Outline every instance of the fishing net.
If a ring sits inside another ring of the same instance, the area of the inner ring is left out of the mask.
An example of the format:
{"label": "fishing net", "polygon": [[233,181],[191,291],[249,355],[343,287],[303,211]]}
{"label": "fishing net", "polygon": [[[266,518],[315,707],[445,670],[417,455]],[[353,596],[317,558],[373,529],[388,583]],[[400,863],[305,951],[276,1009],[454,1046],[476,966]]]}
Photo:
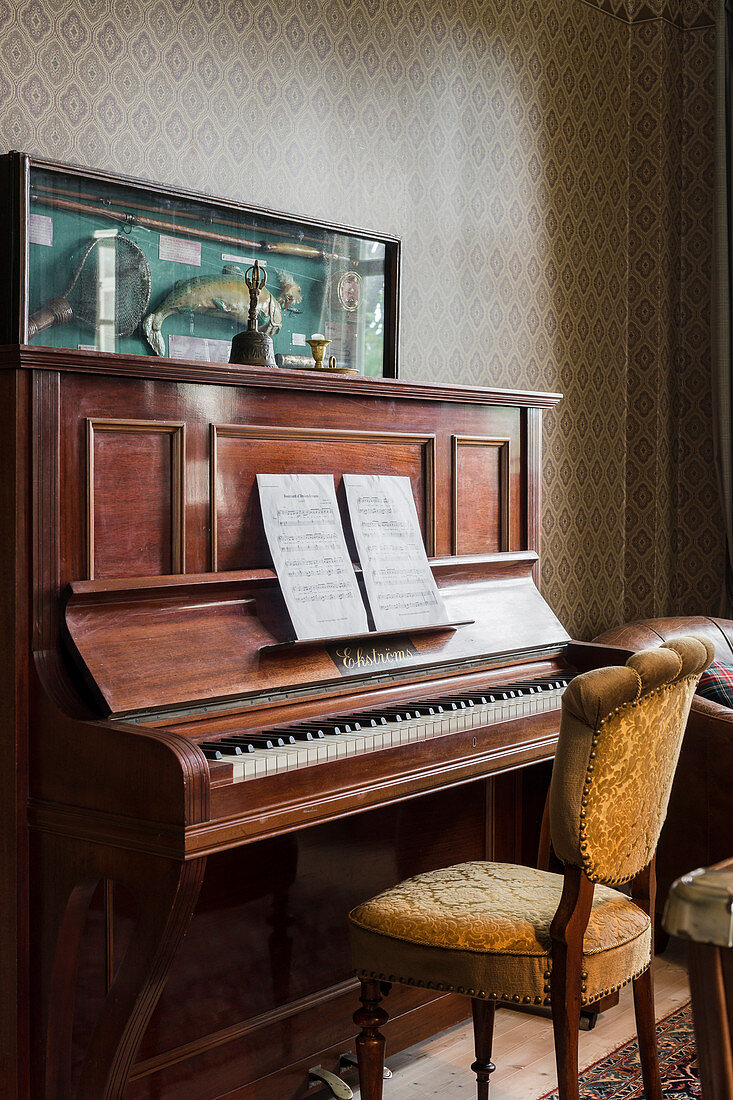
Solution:
{"label": "fishing net", "polygon": [[[63,297],[52,299],[29,318],[29,338],[45,329],[74,319],[93,330],[105,325],[112,329],[115,336],[129,336],[139,325],[150,301],[151,283],[150,269],[142,249],[133,241],[120,233],[114,236],[94,238],[86,244],[77,263],[70,283]],[[67,309],[59,308],[59,302],[68,305]]]}
{"label": "fishing net", "polygon": [[138,327],[150,300],[151,282],[150,270],[142,248],[125,236],[119,234],[113,237],[96,239],[87,245],[66,296],[72,307],[76,319],[89,327],[95,328],[101,319],[99,309],[99,288],[101,282],[110,272],[112,257],[109,253],[113,249],[114,276],[114,331],[116,336],[128,336]]}

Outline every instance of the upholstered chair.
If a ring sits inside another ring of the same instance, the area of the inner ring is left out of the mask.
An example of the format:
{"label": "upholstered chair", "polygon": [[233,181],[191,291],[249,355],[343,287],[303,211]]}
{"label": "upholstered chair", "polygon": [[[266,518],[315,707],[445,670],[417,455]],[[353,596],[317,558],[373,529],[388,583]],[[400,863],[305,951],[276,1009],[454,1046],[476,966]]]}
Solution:
{"label": "upholstered chair", "polygon": [[[707,638],[684,637],[631,656],[626,665],[590,671],[575,678],[564,693],[560,732],[549,797],[550,828],[553,847],[564,868],[563,875],[504,863],[473,862],[428,872],[406,881],[361,904],[349,914],[354,968],[361,981],[361,1007],[353,1018],[362,1031],[356,1040],[362,1100],[381,1100],[384,1042],[380,1029],[388,1018],[381,1001],[394,982],[467,995],[472,1001],[479,1100],[488,1100],[494,1015],[496,1004],[549,1005],[552,1010],[560,1100],[578,1100],[578,1032],[581,1007],[595,1002],[632,980],[646,1100],[662,1100],[656,1045],[651,962],[654,901],[654,854],[665,812],[689,707],[699,677],[714,655]],[[630,895],[613,888],[630,882]]]}
{"label": "upholstered chair", "polygon": [[[618,650],[626,650],[626,655],[645,648],[655,648],[672,638],[690,634],[706,636],[715,648],[714,664],[706,673],[691,706],[664,827],[661,833],[655,863],[659,915],[673,882],[692,868],[706,867],[728,858],[733,852],[730,820],[733,783],[733,702],[720,688],[720,675],[733,669],[733,621],[701,615],[640,620],[612,628],[594,640],[617,649],[614,661],[623,660]],[[658,919],[655,932],[657,950],[664,948],[667,938]]]}

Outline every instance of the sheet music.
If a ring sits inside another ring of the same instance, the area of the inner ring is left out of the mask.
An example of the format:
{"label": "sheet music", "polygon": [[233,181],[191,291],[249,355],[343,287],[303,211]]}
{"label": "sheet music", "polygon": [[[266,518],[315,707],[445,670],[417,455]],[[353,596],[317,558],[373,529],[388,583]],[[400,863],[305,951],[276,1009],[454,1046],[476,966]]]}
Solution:
{"label": "sheet music", "polygon": [[257,480],[265,531],[282,592],[298,639],[310,639],[365,633],[368,629],[367,615],[345,541],[336,499],[332,475],[290,474],[257,474]]}
{"label": "sheet music", "polygon": [[376,630],[408,629],[417,626],[437,625],[449,621],[448,614],[430,569],[419,525],[410,479],[396,476],[343,474],[343,478],[353,530]]}

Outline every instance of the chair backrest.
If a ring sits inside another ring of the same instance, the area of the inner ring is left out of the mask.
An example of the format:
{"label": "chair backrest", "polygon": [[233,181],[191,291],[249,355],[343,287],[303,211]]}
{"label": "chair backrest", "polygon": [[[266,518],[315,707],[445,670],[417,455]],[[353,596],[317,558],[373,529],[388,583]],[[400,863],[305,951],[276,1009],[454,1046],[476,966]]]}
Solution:
{"label": "chair backrest", "polygon": [[631,656],[625,665],[589,671],[575,678],[564,692],[561,725],[550,790],[550,824],[553,847],[560,860],[582,867],[592,881],[621,884],[635,877],[653,858],[664,818],[692,697],[700,675],[714,657],[714,647],[707,638],[691,636],[668,641],[661,648],[644,650]]}

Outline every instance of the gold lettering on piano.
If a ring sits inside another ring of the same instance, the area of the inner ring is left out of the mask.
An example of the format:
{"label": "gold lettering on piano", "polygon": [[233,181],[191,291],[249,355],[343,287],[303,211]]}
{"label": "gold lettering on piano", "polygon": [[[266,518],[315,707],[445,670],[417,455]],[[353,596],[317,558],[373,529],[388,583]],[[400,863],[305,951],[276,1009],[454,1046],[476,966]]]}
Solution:
{"label": "gold lettering on piano", "polygon": [[417,655],[417,650],[407,636],[399,636],[372,643],[358,642],[327,646],[327,651],[342,675],[357,674],[361,671],[370,672],[380,668],[397,667],[405,664]]}

